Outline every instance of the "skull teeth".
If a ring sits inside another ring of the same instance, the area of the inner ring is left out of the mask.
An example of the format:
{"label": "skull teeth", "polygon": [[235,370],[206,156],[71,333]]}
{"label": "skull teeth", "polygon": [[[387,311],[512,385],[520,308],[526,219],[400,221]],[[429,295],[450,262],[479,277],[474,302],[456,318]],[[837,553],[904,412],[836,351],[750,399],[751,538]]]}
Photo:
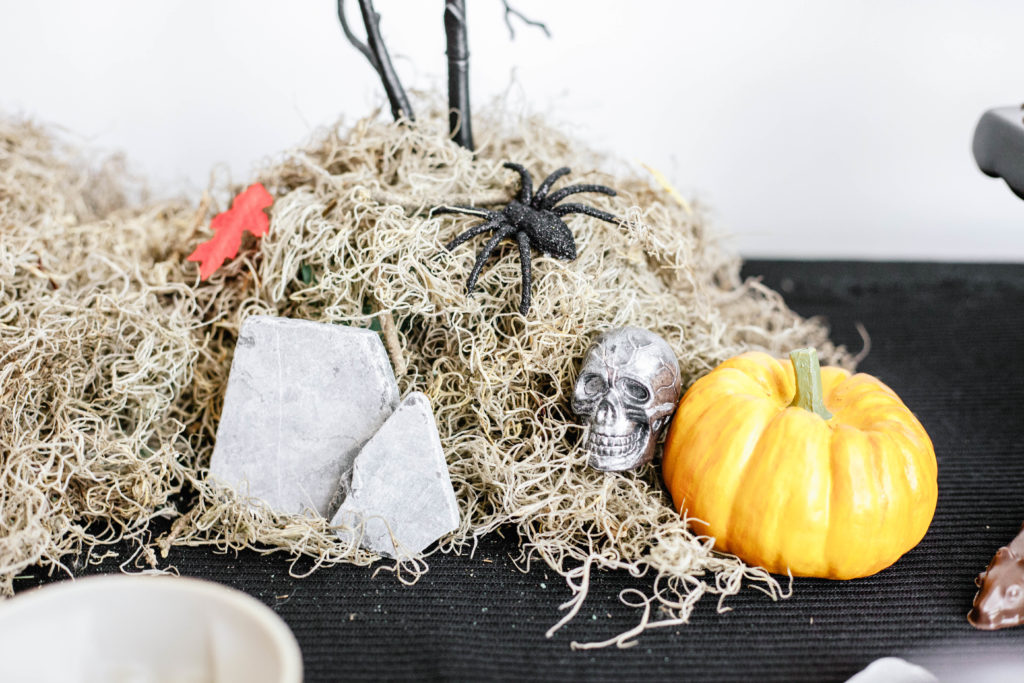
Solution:
{"label": "skull teeth", "polygon": [[595,432],[591,432],[590,437],[590,441],[602,445],[620,445],[632,442],[639,438],[639,430],[627,435],[606,435]]}
{"label": "skull teeth", "polygon": [[606,435],[595,432],[591,432],[588,439],[588,448],[595,453],[602,455],[619,455],[631,450],[637,446],[642,436],[642,430],[638,429],[632,433],[627,435]]}

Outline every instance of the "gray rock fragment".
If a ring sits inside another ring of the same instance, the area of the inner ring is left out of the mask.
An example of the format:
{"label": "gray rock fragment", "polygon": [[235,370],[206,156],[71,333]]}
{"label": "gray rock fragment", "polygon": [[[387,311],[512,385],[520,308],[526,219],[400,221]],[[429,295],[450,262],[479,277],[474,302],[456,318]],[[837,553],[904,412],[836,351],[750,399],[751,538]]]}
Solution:
{"label": "gray rock fragment", "polygon": [[398,403],[398,387],[384,347],[374,331],[295,319],[255,316],[244,320],[235,351],[209,475],[245,494],[261,499],[279,512],[296,513],[310,509],[325,517],[332,516],[331,501],[342,478],[351,467],[361,447],[391,415]]}
{"label": "gray rock fragment", "polygon": [[358,535],[360,524],[363,523],[362,547],[392,558],[405,558],[420,554],[429,544],[459,527],[459,511],[429,400],[419,391],[407,396],[395,412],[366,444],[356,459],[349,491],[332,522],[341,538],[350,540]]}

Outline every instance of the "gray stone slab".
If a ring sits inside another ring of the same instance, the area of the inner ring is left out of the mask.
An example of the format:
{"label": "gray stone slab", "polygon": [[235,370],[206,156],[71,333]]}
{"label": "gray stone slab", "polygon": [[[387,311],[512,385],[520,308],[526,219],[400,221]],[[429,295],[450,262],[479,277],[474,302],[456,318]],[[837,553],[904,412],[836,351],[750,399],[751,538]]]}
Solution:
{"label": "gray stone slab", "polygon": [[337,534],[346,541],[357,535],[360,523],[364,523],[361,546],[391,558],[417,556],[432,543],[459,526],[459,511],[429,400],[421,392],[413,392],[406,397],[396,411],[366,444],[356,459],[349,491],[331,524],[340,527]]}
{"label": "gray stone slab", "polygon": [[384,347],[376,333],[365,329],[293,319],[254,316],[244,320],[235,351],[210,470],[212,478],[268,503],[275,510],[291,513],[312,510],[328,519],[333,513],[332,500],[344,475],[350,470],[359,451],[398,406],[398,387]]}

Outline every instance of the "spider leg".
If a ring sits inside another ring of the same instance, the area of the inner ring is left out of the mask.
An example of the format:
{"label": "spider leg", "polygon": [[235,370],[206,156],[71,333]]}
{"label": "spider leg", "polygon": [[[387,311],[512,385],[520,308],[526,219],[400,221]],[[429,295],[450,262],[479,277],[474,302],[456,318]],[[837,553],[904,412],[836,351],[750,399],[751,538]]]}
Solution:
{"label": "spider leg", "polygon": [[497,218],[473,226],[462,233],[445,245],[446,250],[451,251],[468,240],[497,226],[499,222]]}
{"label": "spider leg", "polygon": [[524,317],[528,312],[531,304],[531,290],[532,286],[531,265],[531,247],[528,235],[521,231],[516,234],[516,238],[519,247],[522,276],[522,287],[521,302],[519,310]]}
{"label": "spider leg", "polygon": [[456,205],[443,205],[430,210],[430,216],[441,214],[463,214],[476,216],[489,219],[493,219],[500,215],[499,212],[477,207]]}
{"label": "spider leg", "polygon": [[569,195],[586,192],[595,192],[605,194],[611,196],[616,196],[617,192],[613,189],[606,186],[593,184],[579,184],[565,187],[547,196],[540,204],[540,208],[545,209],[549,209],[557,203]]}
{"label": "spider leg", "polygon": [[568,203],[557,206],[552,209],[552,213],[560,217],[570,214],[577,213],[588,215],[618,225],[622,225],[623,221],[614,215],[586,205],[575,203]]}
{"label": "spider leg", "polygon": [[478,279],[482,269],[486,261],[500,241],[516,230],[510,226],[498,230],[485,245],[478,256],[473,268],[467,281],[467,293],[471,294],[475,288]]}
{"label": "spider leg", "polygon": [[503,167],[513,170],[519,173],[521,180],[521,187],[517,197],[518,201],[527,204],[531,202],[533,192],[532,185],[532,179],[530,174],[525,167],[519,164],[511,162],[504,162]]}
{"label": "spider leg", "polygon": [[547,193],[555,182],[561,177],[570,173],[570,169],[567,167],[563,167],[558,169],[548,176],[537,189],[534,198],[534,202],[539,202],[544,199]]}

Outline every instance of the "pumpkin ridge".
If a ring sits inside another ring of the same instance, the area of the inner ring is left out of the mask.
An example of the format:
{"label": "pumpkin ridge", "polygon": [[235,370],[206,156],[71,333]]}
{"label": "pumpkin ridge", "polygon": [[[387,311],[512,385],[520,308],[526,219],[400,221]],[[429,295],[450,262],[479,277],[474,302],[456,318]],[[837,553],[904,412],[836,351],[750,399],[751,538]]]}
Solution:
{"label": "pumpkin ridge", "polygon": [[876,489],[871,486],[871,473],[877,471],[877,462],[869,462],[862,452],[867,449],[873,452],[875,448],[864,431],[848,424],[838,424],[832,435],[829,450],[831,485],[831,505],[828,536],[825,547],[829,575],[838,578],[852,578],[865,575],[863,560],[876,552],[875,542],[878,527],[885,523],[878,513]]}
{"label": "pumpkin ridge", "polygon": [[[709,378],[718,373],[717,369],[695,382],[684,396],[677,413],[687,415],[677,422],[675,416],[666,441],[666,446],[672,443],[689,443],[702,431],[696,427],[706,420],[709,412],[718,408],[721,403],[731,401],[739,397],[749,397],[754,400],[764,400],[763,396],[748,393],[736,394]],[[664,482],[672,492],[678,487],[685,488],[679,480],[681,469],[677,468],[678,461],[683,459],[677,448],[666,448],[663,452],[662,472]],[[735,382],[741,378],[747,383],[752,379],[742,374],[734,376],[730,372],[727,376],[729,382]],[[694,471],[694,479],[697,474],[688,456],[685,461],[692,466],[685,469]],[[695,415],[690,415],[691,406],[696,404],[699,410]],[[673,493],[673,501],[677,510],[681,511],[680,504]],[[669,452],[669,457],[664,457],[664,452]],[[677,430],[676,424],[684,426]],[[709,455],[705,460],[710,459],[713,455]]]}
{"label": "pumpkin ridge", "polygon": [[791,389],[792,379],[787,377],[783,362],[764,352],[751,351],[726,361],[712,371],[721,379],[721,373],[738,373],[749,383],[759,389],[756,395],[772,398],[778,397],[780,402]]}
{"label": "pumpkin ridge", "polygon": [[[706,411],[701,415],[701,419],[707,419],[706,414],[714,409],[716,413],[724,407],[729,409],[729,417],[732,418],[739,409],[736,404],[756,406],[767,402],[764,396],[750,394],[723,394],[709,404]],[[720,452],[716,450],[711,452],[699,462],[699,467],[692,468],[692,479],[694,483],[703,481],[709,470],[721,457]],[[728,433],[730,437],[734,434],[723,429],[722,434]],[[706,429],[707,423],[701,428]]]}
{"label": "pumpkin ridge", "polygon": [[794,440],[794,434],[800,434],[812,424],[822,425],[819,417],[800,408],[786,408],[775,416],[766,427],[750,460],[751,466],[743,473],[750,492],[744,496],[737,496],[734,503],[743,503],[732,513],[736,519],[736,534],[729,545],[737,549],[739,554],[771,571],[785,572],[787,567],[792,567],[794,573],[806,573],[800,566],[806,550],[803,546],[797,552],[786,553],[794,543],[791,538],[795,532],[799,535],[806,527],[801,516],[807,511],[795,498],[801,497],[800,486],[784,477],[794,473],[803,474],[808,471],[807,457],[813,458],[813,450],[809,443],[800,439]]}
{"label": "pumpkin ridge", "polygon": [[[681,512],[681,502],[677,500],[674,491],[682,485],[677,480],[684,468],[677,468],[678,461],[683,459],[675,448],[665,448],[663,452],[663,478],[673,497],[673,502],[677,510]],[[666,446],[673,443],[686,443],[694,432],[694,427],[700,424],[717,401],[704,405],[702,409],[691,422],[686,423],[680,422],[676,423],[674,417],[672,427],[666,440]],[[677,414],[692,405],[696,398],[691,397],[689,405],[683,405],[677,410]],[[674,429],[677,423],[681,426],[679,430]],[[686,404],[686,395],[682,403]],[[670,451],[667,457],[665,451]]]}
{"label": "pumpkin ridge", "polygon": [[851,377],[851,373],[845,369],[832,366],[821,367],[823,397],[827,406],[837,388]]}
{"label": "pumpkin ridge", "polygon": [[[762,424],[757,434],[757,438],[750,441],[749,452],[744,453],[742,469],[736,474],[737,481],[745,481],[748,472],[755,461],[758,449],[766,432],[786,411],[779,411],[771,419]],[[736,537],[737,531],[733,526],[737,518],[736,511],[737,506],[744,502],[741,495],[734,493],[728,514],[722,525],[727,537]]]}
{"label": "pumpkin ridge", "polygon": [[[912,511],[905,502],[909,495],[907,487],[902,485],[903,477],[894,477],[890,461],[889,450],[887,442],[892,443],[884,432],[870,431],[866,433],[871,444],[879,493],[877,505],[881,507],[882,514],[880,516],[883,521],[874,540],[879,547],[877,554],[880,561],[891,554],[893,545],[898,545],[898,541],[904,534],[895,532],[903,530]],[[902,466],[898,473],[903,474]]]}
{"label": "pumpkin ridge", "polygon": [[[768,523],[760,513],[765,511],[763,507],[758,512],[758,519],[753,524],[747,519],[750,505],[746,495],[740,494],[734,498],[730,518],[734,525],[728,546],[733,547],[742,545],[741,552],[749,557],[756,563],[766,567],[770,571],[777,571],[776,563],[778,553],[776,548],[774,555],[770,559],[766,556],[773,543],[759,543],[767,537],[773,537],[778,525],[778,515],[770,531]],[[765,436],[781,422],[789,408],[783,408],[766,424],[744,471],[744,481],[751,481],[751,471],[762,466],[762,461],[770,456],[771,447]],[[754,539],[754,547],[750,547],[750,539]]]}
{"label": "pumpkin ridge", "polygon": [[[802,503],[797,509],[800,519],[790,517],[779,520],[785,525],[776,531],[783,541],[779,547],[783,547],[789,535],[786,530],[794,523],[806,525],[808,537],[797,554],[797,548],[790,548],[785,555],[803,559],[798,571],[802,575],[816,575],[824,571],[828,563],[826,552],[827,542],[831,528],[829,524],[833,513],[832,494],[834,488],[830,446],[835,434],[836,424],[831,417],[827,420],[812,412],[813,416],[806,428],[816,437],[816,442],[808,437],[809,446],[805,448],[806,465],[804,469],[803,478],[805,490],[801,495],[799,487],[794,497]],[[805,500],[810,493],[815,493],[816,505]]]}
{"label": "pumpkin ridge", "polygon": [[[729,367],[715,370],[716,375],[714,384],[718,391],[722,391],[722,384],[727,381],[733,381],[740,385],[746,385],[744,393],[763,399],[775,396],[777,387],[771,386],[771,382],[763,382],[760,377],[753,376],[736,367]],[[733,395],[736,391],[731,391],[727,394]]]}
{"label": "pumpkin ridge", "polygon": [[880,434],[879,438],[888,441],[891,447],[885,450],[890,459],[898,462],[900,472],[904,475],[897,478],[899,482],[905,490],[903,497],[908,503],[909,510],[903,521],[905,533],[910,532],[915,536],[914,546],[918,543],[926,532],[934,512],[937,495],[937,488],[932,495],[932,487],[928,486],[930,479],[926,480],[927,470],[922,470],[918,461],[923,450],[915,447],[915,443],[903,441],[904,433],[885,432]]}

